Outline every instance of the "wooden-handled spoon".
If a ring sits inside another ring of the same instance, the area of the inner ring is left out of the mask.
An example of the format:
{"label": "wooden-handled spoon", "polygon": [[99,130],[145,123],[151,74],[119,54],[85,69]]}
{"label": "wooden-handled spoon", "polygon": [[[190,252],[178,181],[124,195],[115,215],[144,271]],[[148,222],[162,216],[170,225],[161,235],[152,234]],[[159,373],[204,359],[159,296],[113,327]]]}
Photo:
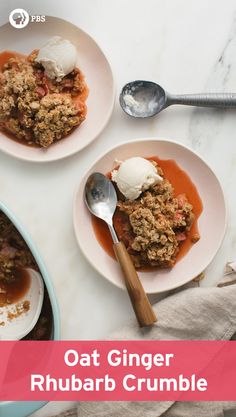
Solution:
{"label": "wooden-handled spoon", "polygon": [[87,180],[85,187],[85,201],[90,212],[106,222],[109,228],[114,243],[113,246],[116,257],[121,267],[123,274],[126,287],[137,319],[141,327],[151,325],[158,320],[145,292],[129,255],[124,244],[118,240],[116,233],[113,226],[113,217],[117,203],[117,196],[116,191],[111,181],[104,175],[100,173],[93,173]]}

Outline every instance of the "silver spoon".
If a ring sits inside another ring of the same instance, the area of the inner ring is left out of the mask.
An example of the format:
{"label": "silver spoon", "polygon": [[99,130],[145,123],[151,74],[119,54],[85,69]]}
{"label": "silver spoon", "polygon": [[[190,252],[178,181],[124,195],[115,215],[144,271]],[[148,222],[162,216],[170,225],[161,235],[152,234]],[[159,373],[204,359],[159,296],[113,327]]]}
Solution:
{"label": "silver spoon", "polygon": [[138,118],[144,118],[154,116],[171,105],[178,104],[204,107],[225,108],[236,108],[236,94],[232,93],[217,93],[195,94],[174,95],[166,92],[161,86],[153,82],[140,80],[127,83],[123,88],[120,95],[120,104],[123,110],[129,115]]}
{"label": "silver spoon", "polygon": [[113,247],[117,260],[121,267],[123,274],[126,287],[135,313],[140,326],[146,326],[151,325],[158,320],[157,319],[151,305],[145,292],[129,255],[124,244],[118,240],[113,224],[113,217],[117,203],[117,196],[116,191],[111,181],[104,175],[100,173],[94,173],[89,176],[85,185],[85,201],[90,212],[97,217],[105,221],[108,226],[114,243]]}

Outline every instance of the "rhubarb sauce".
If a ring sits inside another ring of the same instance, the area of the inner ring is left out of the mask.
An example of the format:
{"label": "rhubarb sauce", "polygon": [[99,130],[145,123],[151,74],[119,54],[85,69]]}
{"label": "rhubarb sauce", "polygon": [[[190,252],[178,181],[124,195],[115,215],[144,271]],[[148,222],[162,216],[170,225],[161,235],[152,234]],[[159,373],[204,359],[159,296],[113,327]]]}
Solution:
{"label": "rhubarb sauce", "polygon": [[3,305],[14,303],[21,299],[26,293],[29,288],[30,284],[30,278],[31,280],[29,273],[25,270],[16,270],[14,276],[14,280],[7,282],[9,281],[0,281],[0,306]]}

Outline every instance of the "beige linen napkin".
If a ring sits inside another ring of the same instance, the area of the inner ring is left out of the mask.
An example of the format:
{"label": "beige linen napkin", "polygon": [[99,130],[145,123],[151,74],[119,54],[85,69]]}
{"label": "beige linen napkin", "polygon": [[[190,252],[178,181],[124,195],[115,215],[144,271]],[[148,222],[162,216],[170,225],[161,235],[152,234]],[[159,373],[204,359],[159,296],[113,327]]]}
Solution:
{"label": "beige linen napkin", "polygon": [[[123,339],[132,340],[136,339],[169,340],[227,340],[231,339],[236,331],[236,285],[219,288],[189,288],[169,296],[158,303],[154,307],[159,321],[151,328],[140,329],[135,319],[132,320],[125,326],[111,335],[110,339]],[[216,402],[110,402],[80,402],[76,408],[60,415],[60,417],[172,417],[224,417],[224,411],[230,409],[236,409],[236,403]]]}

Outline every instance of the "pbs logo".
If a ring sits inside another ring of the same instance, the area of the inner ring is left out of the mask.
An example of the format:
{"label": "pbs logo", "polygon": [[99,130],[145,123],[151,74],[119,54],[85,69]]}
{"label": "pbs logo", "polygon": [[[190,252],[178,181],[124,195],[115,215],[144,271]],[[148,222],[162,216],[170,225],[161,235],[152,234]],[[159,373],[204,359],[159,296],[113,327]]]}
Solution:
{"label": "pbs logo", "polygon": [[9,20],[10,24],[14,27],[18,29],[20,29],[25,27],[28,25],[30,18],[28,12],[23,9],[15,9],[10,13]]}
{"label": "pbs logo", "polygon": [[15,9],[10,13],[9,17],[9,21],[12,26],[17,29],[21,29],[27,26],[30,21],[33,22],[39,23],[40,22],[45,22],[45,16],[35,15],[30,17],[27,11],[19,8],[20,9]]}

